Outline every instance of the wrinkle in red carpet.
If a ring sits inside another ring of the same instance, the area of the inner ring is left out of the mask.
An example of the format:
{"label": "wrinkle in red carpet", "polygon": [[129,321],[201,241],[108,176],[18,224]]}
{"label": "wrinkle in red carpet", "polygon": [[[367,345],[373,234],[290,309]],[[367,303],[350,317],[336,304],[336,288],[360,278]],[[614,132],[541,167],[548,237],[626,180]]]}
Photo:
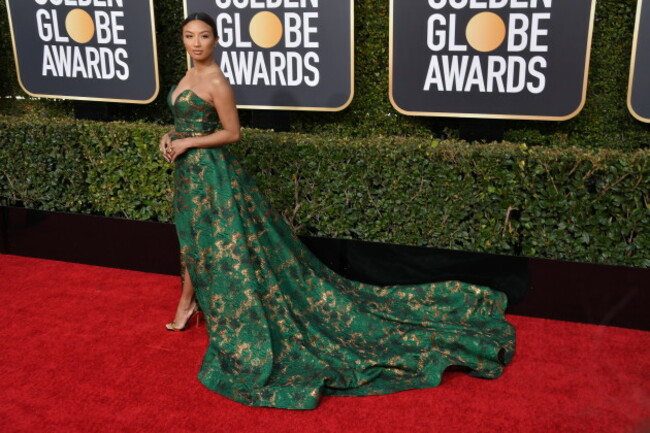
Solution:
{"label": "wrinkle in red carpet", "polygon": [[498,380],[482,380],[457,372],[446,373],[440,387],[378,396],[324,398],[316,411],[299,411],[247,407],[204,389],[196,377],[207,342],[205,327],[181,333],[166,332],[163,325],[172,318],[179,293],[179,278],[160,275],[5,255],[0,255],[0,301],[4,308],[0,333],[0,366],[0,432],[284,432],[554,432],[578,432],[629,433],[650,432],[650,332],[511,316],[507,318],[517,329],[517,355]]}

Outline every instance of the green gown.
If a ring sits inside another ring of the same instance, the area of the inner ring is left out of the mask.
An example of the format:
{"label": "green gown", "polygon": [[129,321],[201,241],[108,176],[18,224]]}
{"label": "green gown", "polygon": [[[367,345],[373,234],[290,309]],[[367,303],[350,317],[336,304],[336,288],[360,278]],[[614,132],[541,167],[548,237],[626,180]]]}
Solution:
{"label": "green gown", "polygon": [[[384,394],[410,389],[439,386],[443,371],[450,366],[465,366],[473,376],[497,378],[512,358],[515,346],[514,329],[503,317],[506,304],[506,295],[480,286],[454,281],[408,286],[374,286],[343,278],[325,266],[302,244],[279,214],[275,212],[237,160],[223,146],[209,149],[191,149],[176,160],[174,175],[174,215],[183,266],[188,269],[200,308],[205,315],[210,342],[199,373],[199,380],[208,388],[233,400],[252,406],[264,406],[294,409],[314,409],[322,395],[349,396]],[[218,116],[212,106],[188,89],[169,102],[175,118],[175,138],[210,134],[218,125]]]}

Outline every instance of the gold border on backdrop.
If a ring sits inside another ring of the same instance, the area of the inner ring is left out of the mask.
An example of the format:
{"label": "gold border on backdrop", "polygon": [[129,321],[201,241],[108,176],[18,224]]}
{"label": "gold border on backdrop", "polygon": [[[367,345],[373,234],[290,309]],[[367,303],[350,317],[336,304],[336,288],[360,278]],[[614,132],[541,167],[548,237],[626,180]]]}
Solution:
{"label": "gold border on backdrop", "polygon": [[633,117],[642,122],[650,123],[650,118],[645,118],[637,113],[634,109],[632,103],[633,83],[635,75],[636,60],[638,53],[638,37],[640,26],[643,0],[638,0],[635,21],[635,28],[631,53],[630,70],[628,83],[627,106],[630,113]]}
{"label": "gold border on backdrop", "polygon": [[485,113],[449,112],[433,112],[411,111],[405,110],[399,107],[395,101],[393,95],[393,32],[394,28],[393,17],[394,0],[390,0],[389,25],[389,97],[391,104],[395,110],[402,114],[412,116],[446,117],[469,118],[494,119],[525,120],[560,121],[568,120],[578,115],[584,107],[586,100],[588,80],[588,76],[593,32],[595,13],[596,0],[591,0],[590,20],[589,24],[583,83],[582,96],[581,101],[577,109],[568,115],[562,116],[549,116],[494,114]]}
{"label": "gold border on backdrop", "polygon": [[[322,107],[285,106],[243,105],[237,104],[237,109],[281,110],[306,111],[338,112],[343,110],[350,105],[354,97],[354,93],[355,89],[354,84],[354,69],[355,65],[354,48],[354,42],[355,38],[354,31],[354,0],[350,0],[350,85],[350,94],[348,100],[341,106],[332,108]],[[183,0],[184,13],[184,17],[188,17],[187,0]],[[191,67],[191,59],[188,53],[187,56],[187,66],[189,70]]]}
{"label": "gold border on backdrop", "polygon": [[10,31],[14,55],[14,59],[18,82],[22,90],[30,96],[40,98],[47,98],[73,100],[111,102],[123,103],[146,104],[150,103],[157,98],[160,90],[158,62],[154,12],[153,7],[153,0],[149,0],[150,14],[150,18],[152,33],[152,46],[154,57],[155,81],[155,90],[153,96],[146,100],[132,100],[122,99],[100,98],[89,97],[45,94],[36,94],[28,91],[22,82],[20,72],[18,57],[13,29],[12,15],[11,14],[9,0],[5,0],[8,15]]}

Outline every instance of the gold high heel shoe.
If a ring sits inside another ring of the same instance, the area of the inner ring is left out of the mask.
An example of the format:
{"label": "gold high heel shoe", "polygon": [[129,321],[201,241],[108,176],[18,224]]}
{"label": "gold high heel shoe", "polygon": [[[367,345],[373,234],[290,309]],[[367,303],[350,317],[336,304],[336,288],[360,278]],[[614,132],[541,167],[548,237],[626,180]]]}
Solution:
{"label": "gold high heel shoe", "polygon": [[168,331],[177,332],[181,332],[186,330],[195,316],[196,318],[196,327],[199,327],[201,315],[202,313],[199,308],[198,304],[196,304],[186,322],[183,327],[177,327],[174,321],[166,324],[165,326]]}

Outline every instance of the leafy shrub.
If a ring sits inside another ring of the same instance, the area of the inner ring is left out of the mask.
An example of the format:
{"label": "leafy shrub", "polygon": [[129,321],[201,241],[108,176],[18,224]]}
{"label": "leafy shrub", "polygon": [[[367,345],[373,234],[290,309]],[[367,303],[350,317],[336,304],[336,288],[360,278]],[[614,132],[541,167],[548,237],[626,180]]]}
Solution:
{"label": "leafy shrub", "polygon": [[[622,151],[607,149],[537,147],[508,143],[470,144],[454,140],[441,141],[418,137],[342,138],[327,134],[276,133],[245,128],[241,143],[229,147],[256,178],[269,199],[299,234],[360,239],[403,244],[633,266],[650,266],[650,150]],[[171,221],[171,168],[156,151],[159,138],[168,128],[144,123],[69,121],[49,122],[23,117],[0,116],[0,204],[18,204],[37,209],[78,212],[142,220]]]}

